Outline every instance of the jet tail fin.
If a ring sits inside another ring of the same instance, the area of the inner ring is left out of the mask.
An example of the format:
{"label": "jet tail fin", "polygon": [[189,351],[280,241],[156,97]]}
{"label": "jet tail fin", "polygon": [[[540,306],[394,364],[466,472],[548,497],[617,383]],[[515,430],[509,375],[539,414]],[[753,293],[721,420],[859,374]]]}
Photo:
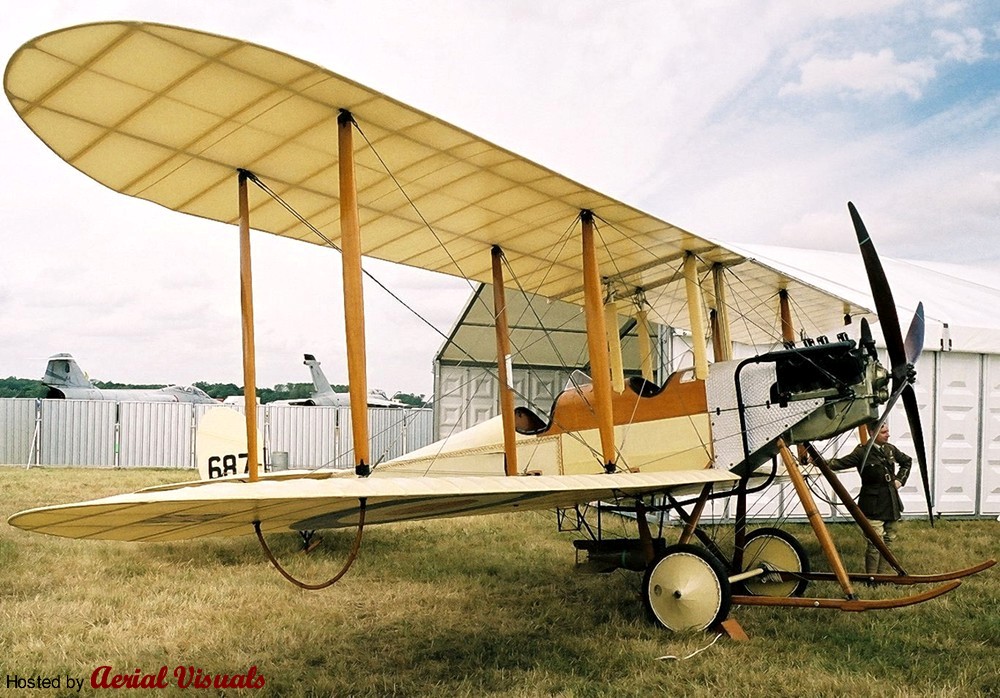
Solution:
{"label": "jet tail fin", "polygon": [[94,388],[93,384],[80,368],[74,358],[69,353],[59,353],[49,358],[42,381],[46,385],[52,388]]}
{"label": "jet tail fin", "polygon": [[328,381],[324,373],[320,367],[320,362],[315,359],[314,355],[308,354],[304,354],[304,364],[310,368],[314,388],[316,393],[333,393],[333,389],[331,385]]}

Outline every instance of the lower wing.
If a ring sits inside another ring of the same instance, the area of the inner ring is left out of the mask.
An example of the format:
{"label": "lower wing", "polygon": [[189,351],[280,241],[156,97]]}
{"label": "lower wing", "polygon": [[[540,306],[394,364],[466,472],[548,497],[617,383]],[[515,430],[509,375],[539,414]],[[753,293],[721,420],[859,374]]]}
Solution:
{"label": "lower wing", "polygon": [[260,522],[262,531],[309,530],[357,526],[363,500],[366,524],[498,513],[562,507],[622,496],[639,496],[667,492],[677,493],[696,492],[710,482],[730,487],[739,477],[725,470],[703,469],[659,472],[563,476],[479,477],[358,477],[328,476],[263,478],[255,482],[235,480],[185,484],[168,488],[156,488],[83,502],[32,509],[12,515],[7,522],[24,530],[71,538],[137,541],[170,541],[212,536],[233,536],[253,533],[253,523]]}

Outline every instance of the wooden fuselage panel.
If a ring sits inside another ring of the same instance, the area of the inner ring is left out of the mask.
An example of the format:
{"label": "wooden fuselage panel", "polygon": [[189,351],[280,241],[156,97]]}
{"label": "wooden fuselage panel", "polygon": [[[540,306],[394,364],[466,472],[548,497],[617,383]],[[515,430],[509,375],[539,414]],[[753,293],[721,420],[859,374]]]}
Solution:
{"label": "wooden fuselage panel", "polygon": [[[622,471],[649,472],[705,469],[711,467],[713,460],[711,421],[708,414],[705,381],[694,379],[692,370],[674,373],[657,394],[643,397],[629,387],[622,393],[612,395],[616,462]],[[516,443],[518,464],[520,471],[547,475],[594,474],[603,472],[600,437],[596,417],[591,406],[593,395],[589,385],[562,392],[556,399],[551,422],[547,426],[532,413],[530,418],[540,423],[539,429],[518,433]],[[500,416],[381,465],[381,472],[424,476],[497,475],[504,473],[504,450]]]}
{"label": "wooden fuselage panel", "polygon": [[[673,373],[664,386],[655,396],[643,397],[628,387],[621,393],[612,395],[612,413],[614,425],[618,426],[707,413],[707,403],[705,381],[693,378],[693,371],[684,370]],[[593,386],[586,385],[564,391],[556,398],[552,412],[550,426],[538,436],[548,436],[571,431],[581,431],[598,428],[594,405]]]}

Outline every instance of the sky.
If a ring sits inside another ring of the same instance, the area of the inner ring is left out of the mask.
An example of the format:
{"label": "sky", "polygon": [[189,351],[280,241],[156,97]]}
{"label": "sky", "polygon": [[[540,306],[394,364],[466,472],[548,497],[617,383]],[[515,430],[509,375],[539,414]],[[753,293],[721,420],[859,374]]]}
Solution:
{"label": "sky", "polygon": [[[289,3],[35,0],[10,7],[0,28],[0,54],[5,62],[24,42],[52,30],[95,21],[136,20],[173,24],[246,40],[306,59],[433,115],[689,231],[719,241],[853,251],[856,244],[845,202],[856,203],[883,256],[976,266],[1000,273],[1000,5],[992,0],[863,0],[808,4],[793,0],[679,3],[599,0],[395,1],[297,0]],[[0,137],[4,166],[0,208],[0,376],[40,378],[49,355],[69,351],[94,379],[135,383],[231,382],[241,386],[238,242],[234,228],[172,212],[106,189],[64,163],[32,134],[9,105],[0,105]],[[257,385],[308,381],[301,354],[316,354],[332,383],[347,383],[338,253],[258,233],[253,236]],[[366,286],[369,387],[430,395],[433,388],[432,360],[443,338],[374,286]],[[442,332],[448,332],[470,291],[466,281],[367,260],[365,267]]]}

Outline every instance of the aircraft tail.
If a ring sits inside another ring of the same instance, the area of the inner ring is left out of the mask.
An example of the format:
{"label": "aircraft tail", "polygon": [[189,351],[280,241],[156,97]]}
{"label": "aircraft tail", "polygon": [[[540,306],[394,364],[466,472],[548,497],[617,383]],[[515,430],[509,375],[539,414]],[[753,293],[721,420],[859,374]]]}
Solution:
{"label": "aircraft tail", "polygon": [[42,382],[51,388],[94,388],[93,384],[79,367],[74,358],[69,353],[60,353],[50,357],[48,361]]}
{"label": "aircraft tail", "polygon": [[304,354],[304,364],[310,368],[314,387],[316,393],[333,393],[333,390],[324,373],[320,367],[320,362],[315,359],[314,355],[308,354]]}

